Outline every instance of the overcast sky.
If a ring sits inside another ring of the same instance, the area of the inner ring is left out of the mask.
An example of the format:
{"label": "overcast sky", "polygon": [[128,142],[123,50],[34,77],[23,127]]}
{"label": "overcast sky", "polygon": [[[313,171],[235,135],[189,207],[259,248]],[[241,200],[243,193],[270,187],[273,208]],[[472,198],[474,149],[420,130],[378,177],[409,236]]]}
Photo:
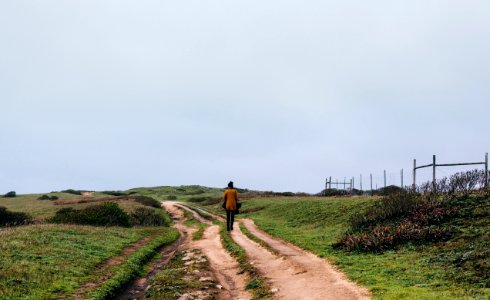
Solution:
{"label": "overcast sky", "polygon": [[[480,1],[304,1],[201,1],[100,1],[5,0],[0,2],[0,194],[13,190],[19,193],[43,192],[71,188],[95,190],[122,189],[143,186],[194,184],[222,187],[231,179],[240,187],[263,190],[320,192],[327,176],[340,179],[363,174],[366,188],[369,173],[373,173],[375,184],[382,185],[383,168],[388,172],[388,184],[400,184],[399,169],[405,168],[405,183],[411,183],[411,166],[415,157],[422,164],[431,162],[432,154],[437,154],[439,162],[483,161],[485,152],[490,151],[490,1]],[[451,168],[438,171],[438,175],[447,175],[460,169]],[[429,169],[421,172],[421,179],[429,177]]]}

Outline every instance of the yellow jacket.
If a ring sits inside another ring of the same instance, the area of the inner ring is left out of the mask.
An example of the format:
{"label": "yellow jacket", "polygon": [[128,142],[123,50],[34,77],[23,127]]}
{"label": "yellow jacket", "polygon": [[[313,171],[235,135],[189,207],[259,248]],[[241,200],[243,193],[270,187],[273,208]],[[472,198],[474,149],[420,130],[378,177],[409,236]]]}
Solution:
{"label": "yellow jacket", "polygon": [[226,202],[225,206],[226,208],[226,210],[236,211],[237,209],[238,194],[237,190],[233,189],[226,189],[224,193],[224,197]]}

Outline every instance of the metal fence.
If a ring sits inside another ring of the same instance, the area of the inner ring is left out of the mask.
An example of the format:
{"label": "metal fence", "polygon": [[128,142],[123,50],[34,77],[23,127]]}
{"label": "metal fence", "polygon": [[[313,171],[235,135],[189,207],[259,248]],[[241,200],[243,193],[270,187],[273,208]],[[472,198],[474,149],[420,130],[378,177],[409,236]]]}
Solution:
{"label": "metal fence", "polygon": [[[475,165],[484,165],[485,173],[485,188],[489,188],[488,156],[488,153],[485,153],[484,161],[480,162],[449,163],[436,163],[436,155],[433,155],[433,160],[431,164],[417,166],[417,162],[415,158],[413,161],[413,181],[412,188],[415,189],[416,187],[417,170],[420,169],[432,167],[433,171],[432,177],[432,181],[433,189],[436,190],[436,168],[439,167],[462,166]],[[343,181],[336,180],[332,182],[332,177],[327,177],[325,183],[325,189],[332,189],[332,184],[336,188],[343,187],[344,190],[348,190],[352,192],[355,186],[355,176],[348,179],[345,176]],[[400,171],[400,187],[409,189],[411,186],[404,186],[404,171],[402,168]],[[383,170],[383,187],[387,187],[387,175],[386,170]],[[373,174],[371,173],[369,177],[370,179],[370,188],[371,194],[373,191]],[[364,191],[362,185],[363,178],[361,173],[359,179],[359,190]],[[377,184],[375,189],[378,189]]]}
{"label": "metal fence", "polygon": [[433,155],[433,162],[430,164],[419,166],[417,166],[417,162],[415,158],[413,161],[413,181],[412,188],[415,189],[416,187],[416,178],[417,170],[424,168],[432,167],[433,172],[432,181],[433,189],[435,192],[436,186],[436,168],[439,167],[460,166],[477,165],[484,165],[485,173],[485,188],[488,188],[488,153],[485,153],[485,158],[483,162],[478,162],[456,163],[452,163],[436,164],[436,155]]}

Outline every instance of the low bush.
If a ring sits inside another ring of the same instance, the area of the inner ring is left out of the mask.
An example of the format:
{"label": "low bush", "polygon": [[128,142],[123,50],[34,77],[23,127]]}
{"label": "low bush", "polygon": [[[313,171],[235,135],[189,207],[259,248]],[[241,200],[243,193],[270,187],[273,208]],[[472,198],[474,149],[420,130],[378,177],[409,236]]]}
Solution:
{"label": "low bush", "polygon": [[220,197],[192,197],[188,200],[191,202],[196,203],[207,206],[208,205],[213,205],[221,202],[224,200]]}
{"label": "low bush", "polygon": [[126,196],[130,194],[124,192],[118,191],[102,191],[101,193],[114,196]]}
{"label": "low bush", "polygon": [[130,215],[131,224],[139,226],[168,226],[168,225],[162,215],[158,212],[151,208],[139,207],[134,210]]}
{"label": "low bush", "polygon": [[132,199],[137,202],[143,204],[143,205],[152,207],[157,208],[161,208],[161,202],[158,201],[153,198],[146,196],[136,196]]}
{"label": "low bush", "polygon": [[107,202],[96,205],[90,206],[80,210],[76,210],[72,208],[65,208],[58,210],[54,216],[48,221],[55,223],[80,224],[81,225],[108,226],[116,226],[129,227],[131,224],[129,215],[114,202]]}
{"label": "low bush", "polygon": [[201,196],[197,197],[193,197],[189,198],[189,201],[194,203],[198,203],[208,201],[213,199],[213,197],[205,196]]}
{"label": "low bush", "polygon": [[420,196],[414,193],[400,193],[391,195],[378,201],[364,212],[353,215],[350,220],[350,225],[353,231],[357,231],[365,229],[369,227],[389,220],[393,221],[405,215],[415,208],[417,204],[422,201]]}
{"label": "low bush", "polygon": [[4,207],[0,207],[0,226],[12,226],[23,225],[28,223],[31,221],[31,217],[28,214],[20,212],[13,212],[9,211]]}
{"label": "low bush", "polygon": [[337,189],[326,189],[322,191],[317,195],[320,196],[324,196],[328,197],[335,196],[342,196],[349,195],[349,193],[347,190]]}
{"label": "low bush", "polygon": [[3,196],[6,198],[11,198],[16,197],[16,193],[15,191],[11,191],[7,193]]}
{"label": "low bush", "polygon": [[50,200],[55,201],[53,200],[58,200],[58,197],[57,196],[53,196],[43,195],[39,197],[36,199],[41,200]]}
{"label": "low bush", "polygon": [[177,196],[173,195],[169,195],[168,197],[167,195],[167,200],[177,200]]}
{"label": "low bush", "polygon": [[372,194],[375,195],[385,196],[396,195],[402,193],[406,192],[405,191],[404,189],[398,186],[392,185],[388,185],[390,186],[383,187],[376,190],[373,190]]}
{"label": "low bush", "polygon": [[400,245],[410,242],[435,242],[445,240],[451,237],[453,231],[448,227],[436,226],[453,217],[457,214],[458,209],[454,207],[450,207],[447,202],[437,201],[424,201],[419,195],[404,193],[390,196],[378,202],[364,213],[356,215],[351,218],[351,232],[346,234],[341,240],[332,246],[337,249],[342,248],[348,251],[355,251],[378,252],[395,248]]}
{"label": "low bush", "polygon": [[60,192],[65,193],[76,195],[82,195],[82,192],[86,192],[81,190],[68,189],[67,190],[63,190]]}

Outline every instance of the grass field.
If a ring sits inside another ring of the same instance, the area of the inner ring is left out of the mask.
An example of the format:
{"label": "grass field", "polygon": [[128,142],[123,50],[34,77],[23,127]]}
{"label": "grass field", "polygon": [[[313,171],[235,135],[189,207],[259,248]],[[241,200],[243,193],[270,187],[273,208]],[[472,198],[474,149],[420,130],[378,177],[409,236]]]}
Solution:
{"label": "grass field", "polygon": [[143,228],[99,227],[68,225],[32,225],[0,229],[0,237],[2,241],[0,248],[0,298],[5,299],[46,299],[61,298],[73,294],[80,284],[91,280],[97,275],[98,265],[121,252],[122,249],[145,237],[152,236],[168,236],[168,243],[176,238],[176,234],[173,229],[165,228]]}
{"label": "grass field", "polygon": [[[0,205],[12,211],[24,212],[33,216],[36,222],[30,225],[8,228],[0,228],[0,254],[0,299],[57,299],[78,295],[86,298],[101,299],[110,296],[140,272],[147,261],[153,257],[159,248],[174,241],[179,237],[176,229],[165,227],[103,227],[74,225],[46,224],[44,220],[54,215],[59,209],[69,207],[80,209],[99,203],[89,201],[114,201],[128,213],[143,205],[132,200],[121,200],[102,193],[95,193],[93,197],[88,197],[66,193],[48,193],[49,196],[57,196],[59,201],[37,200],[42,194],[20,195],[14,198],[0,198]],[[167,224],[171,224],[171,220],[164,210],[152,208],[162,215]],[[105,262],[119,256],[118,262],[104,267]],[[66,205],[56,205],[56,203],[76,202],[82,200],[87,203],[73,203]],[[135,249],[127,251],[131,246]]]}
{"label": "grass field", "polygon": [[[451,240],[443,243],[423,245],[410,245],[380,254],[352,253],[332,249],[331,245],[336,242],[346,230],[349,217],[356,212],[362,211],[376,199],[367,197],[333,198],[306,197],[304,198],[290,197],[266,198],[243,201],[242,211],[254,211],[239,216],[252,218],[259,227],[270,233],[315,253],[332,261],[353,280],[368,287],[377,299],[489,299],[490,289],[485,288],[485,279],[476,282],[465,275],[466,270],[458,269],[449,263],[452,255],[457,256],[453,249],[467,245],[458,251],[463,253],[479,247],[483,252],[489,241],[490,219],[483,216],[480,220],[456,220],[453,225],[459,229],[459,233]],[[217,205],[204,207],[215,212],[222,213],[222,209]],[[488,201],[479,208],[488,212]]]}

